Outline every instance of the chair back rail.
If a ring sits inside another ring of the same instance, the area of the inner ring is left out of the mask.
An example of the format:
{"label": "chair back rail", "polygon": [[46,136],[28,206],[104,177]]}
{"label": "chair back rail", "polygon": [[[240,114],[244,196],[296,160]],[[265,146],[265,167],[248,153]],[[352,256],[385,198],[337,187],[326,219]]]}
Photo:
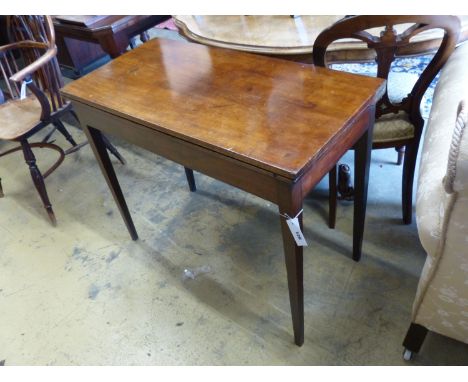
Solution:
{"label": "chair back rail", "polygon": [[[52,20],[50,16],[34,15],[17,15],[13,16],[8,16],[7,23],[10,39],[12,41],[34,41],[44,44],[47,48],[56,50],[55,41],[55,34]],[[51,111],[55,112],[68,104],[61,96],[60,91],[64,84],[58,63],[56,57],[54,57],[34,73],[33,78],[39,89],[46,93],[49,101]],[[26,65],[36,62],[43,53],[42,49],[34,48],[24,52],[23,57]]]}
{"label": "chair back rail", "polygon": [[[337,40],[350,38],[360,40],[366,43],[368,47],[376,51],[377,76],[388,80],[388,78],[392,63],[398,55],[399,48],[409,45],[414,37],[423,32],[433,29],[441,29],[445,32],[442,41],[434,56],[414,85],[410,93],[399,103],[392,103],[389,98],[387,84],[387,91],[377,105],[376,118],[389,113],[397,113],[402,110],[408,113],[410,120],[415,127],[415,134],[421,134],[424,123],[420,110],[420,103],[425,92],[456,46],[460,28],[460,22],[456,16],[433,16],[427,15],[393,16],[385,15],[383,16],[352,16],[342,19],[320,33],[314,43],[313,50],[313,60],[315,65],[326,66],[325,55],[328,45]],[[402,24],[412,24],[401,33],[397,33],[394,26]],[[372,34],[370,30],[374,28],[383,28],[379,36]]]}

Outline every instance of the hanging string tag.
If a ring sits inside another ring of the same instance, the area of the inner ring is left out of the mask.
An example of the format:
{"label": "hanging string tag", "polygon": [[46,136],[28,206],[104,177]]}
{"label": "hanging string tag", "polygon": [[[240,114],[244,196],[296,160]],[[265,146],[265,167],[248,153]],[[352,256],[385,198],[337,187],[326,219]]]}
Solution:
{"label": "hanging string tag", "polygon": [[20,100],[24,100],[26,97],[26,81],[23,81],[21,85],[20,96]]}
{"label": "hanging string tag", "polygon": [[20,94],[20,100],[24,100],[26,97],[26,85],[33,83],[31,78],[28,79],[24,80],[21,85]]}
{"label": "hanging string tag", "polygon": [[298,247],[299,246],[308,246],[304,236],[300,227],[299,221],[298,219],[299,215],[304,211],[302,210],[298,212],[298,214],[293,218],[292,218],[286,214],[281,214],[286,220],[286,222],[295,241]]}

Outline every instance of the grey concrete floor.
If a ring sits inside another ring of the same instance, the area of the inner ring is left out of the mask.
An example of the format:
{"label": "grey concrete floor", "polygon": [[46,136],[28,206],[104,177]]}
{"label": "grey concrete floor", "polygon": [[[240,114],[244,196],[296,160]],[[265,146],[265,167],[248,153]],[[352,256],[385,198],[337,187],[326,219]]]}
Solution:
{"label": "grey concrete floor", "polygon": [[[400,217],[401,167],[395,166],[396,153],[392,150],[374,151],[371,169],[368,210],[362,260],[358,263],[351,261],[352,223],[352,205],[342,201],[339,206],[336,230],[327,228],[327,179],[323,180],[309,196],[304,205],[305,235],[310,245],[304,250],[305,344],[300,348],[294,345],[277,207],[270,203],[197,173],[198,192],[189,193],[182,167],[141,149],[111,137],[128,162],[125,166],[113,161],[140,237],[133,243],[128,234],[89,146],[66,157],[65,162],[45,181],[58,221],[57,228],[50,226],[20,152],[0,159],[0,170],[5,196],[0,202],[0,357],[8,365],[403,365],[401,344],[410,321],[411,308],[425,255],[418,239],[416,225],[403,226]],[[430,332],[420,354],[409,365],[468,364],[468,346]],[[45,169],[54,159],[54,153],[36,149],[40,169]],[[71,133],[80,142],[86,139],[78,127],[69,126]],[[185,269],[204,271],[192,279],[183,278]],[[57,143],[63,147],[69,146],[57,133]],[[353,153],[349,152],[342,161],[352,163]],[[0,142],[0,151],[12,145]]]}

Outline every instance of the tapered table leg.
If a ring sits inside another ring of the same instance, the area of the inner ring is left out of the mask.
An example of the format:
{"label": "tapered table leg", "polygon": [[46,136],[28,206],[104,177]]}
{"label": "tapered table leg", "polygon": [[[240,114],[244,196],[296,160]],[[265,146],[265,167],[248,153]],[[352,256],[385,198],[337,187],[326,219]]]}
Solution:
{"label": "tapered table leg", "polygon": [[353,260],[359,261],[361,257],[365,220],[367,200],[368,184],[370,163],[374,121],[374,108],[372,108],[370,115],[369,128],[358,141],[355,146],[354,160],[355,162],[355,184],[354,207],[353,238]]}
{"label": "tapered table leg", "polygon": [[197,191],[196,190],[196,185],[193,170],[189,168],[185,167],[184,168],[186,176],[190,191],[193,192]]}
{"label": "tapered table leg", "polygon": [[98,130],[85,125],[84,130],[96,158],[100,166],[102,172],[111,191],[115,201],[118,207],[132,239],[137,240],[138,236],[129,211],[123,194],[108,154],[102,133]]}
{"label": "tapered table leg", "polygon": [[[286,214],[291,217],[295,217],[302,209],[302,196],[300,193],[300,187],[295,188],[286,184],[278,184],[278,204],[280,216],[284,251],[287,274],[291,311],[294,334],[295,345],[302,346],[304,342],[304,302],[303,279],[303,247],[297,246],[286,222],[286,218],[282,215]],[[299,217],[300,226],[302,230],[302,213]]]}

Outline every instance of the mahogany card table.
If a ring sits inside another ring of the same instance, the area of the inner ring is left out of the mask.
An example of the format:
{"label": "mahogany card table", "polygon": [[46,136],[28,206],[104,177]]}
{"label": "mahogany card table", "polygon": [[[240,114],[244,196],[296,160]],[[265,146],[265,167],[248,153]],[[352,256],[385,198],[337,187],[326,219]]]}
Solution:
{"label": "mahogany card table", "polygon": [[195,170],[276,204],[282,233],[295,343],[300,346],[304,341],[303,247],[297,245],[285,217],[298,217],[298,225],[302,226],[302,206],[304,198],[348,149],[355,148],[355,196],[353,238],[353,259],[360,259],[363,238],[370,155],[376,102],[383,95],[385,80],[324,69],[310,65],[232,50],[170,40],[154,39],[119,57],[95,71],[67,85],[62,91],[72,102],[132,239],[136,240],[138,236],[117,178],[103,142],[102,133],[114,135],[184,166],[188,173]]}

